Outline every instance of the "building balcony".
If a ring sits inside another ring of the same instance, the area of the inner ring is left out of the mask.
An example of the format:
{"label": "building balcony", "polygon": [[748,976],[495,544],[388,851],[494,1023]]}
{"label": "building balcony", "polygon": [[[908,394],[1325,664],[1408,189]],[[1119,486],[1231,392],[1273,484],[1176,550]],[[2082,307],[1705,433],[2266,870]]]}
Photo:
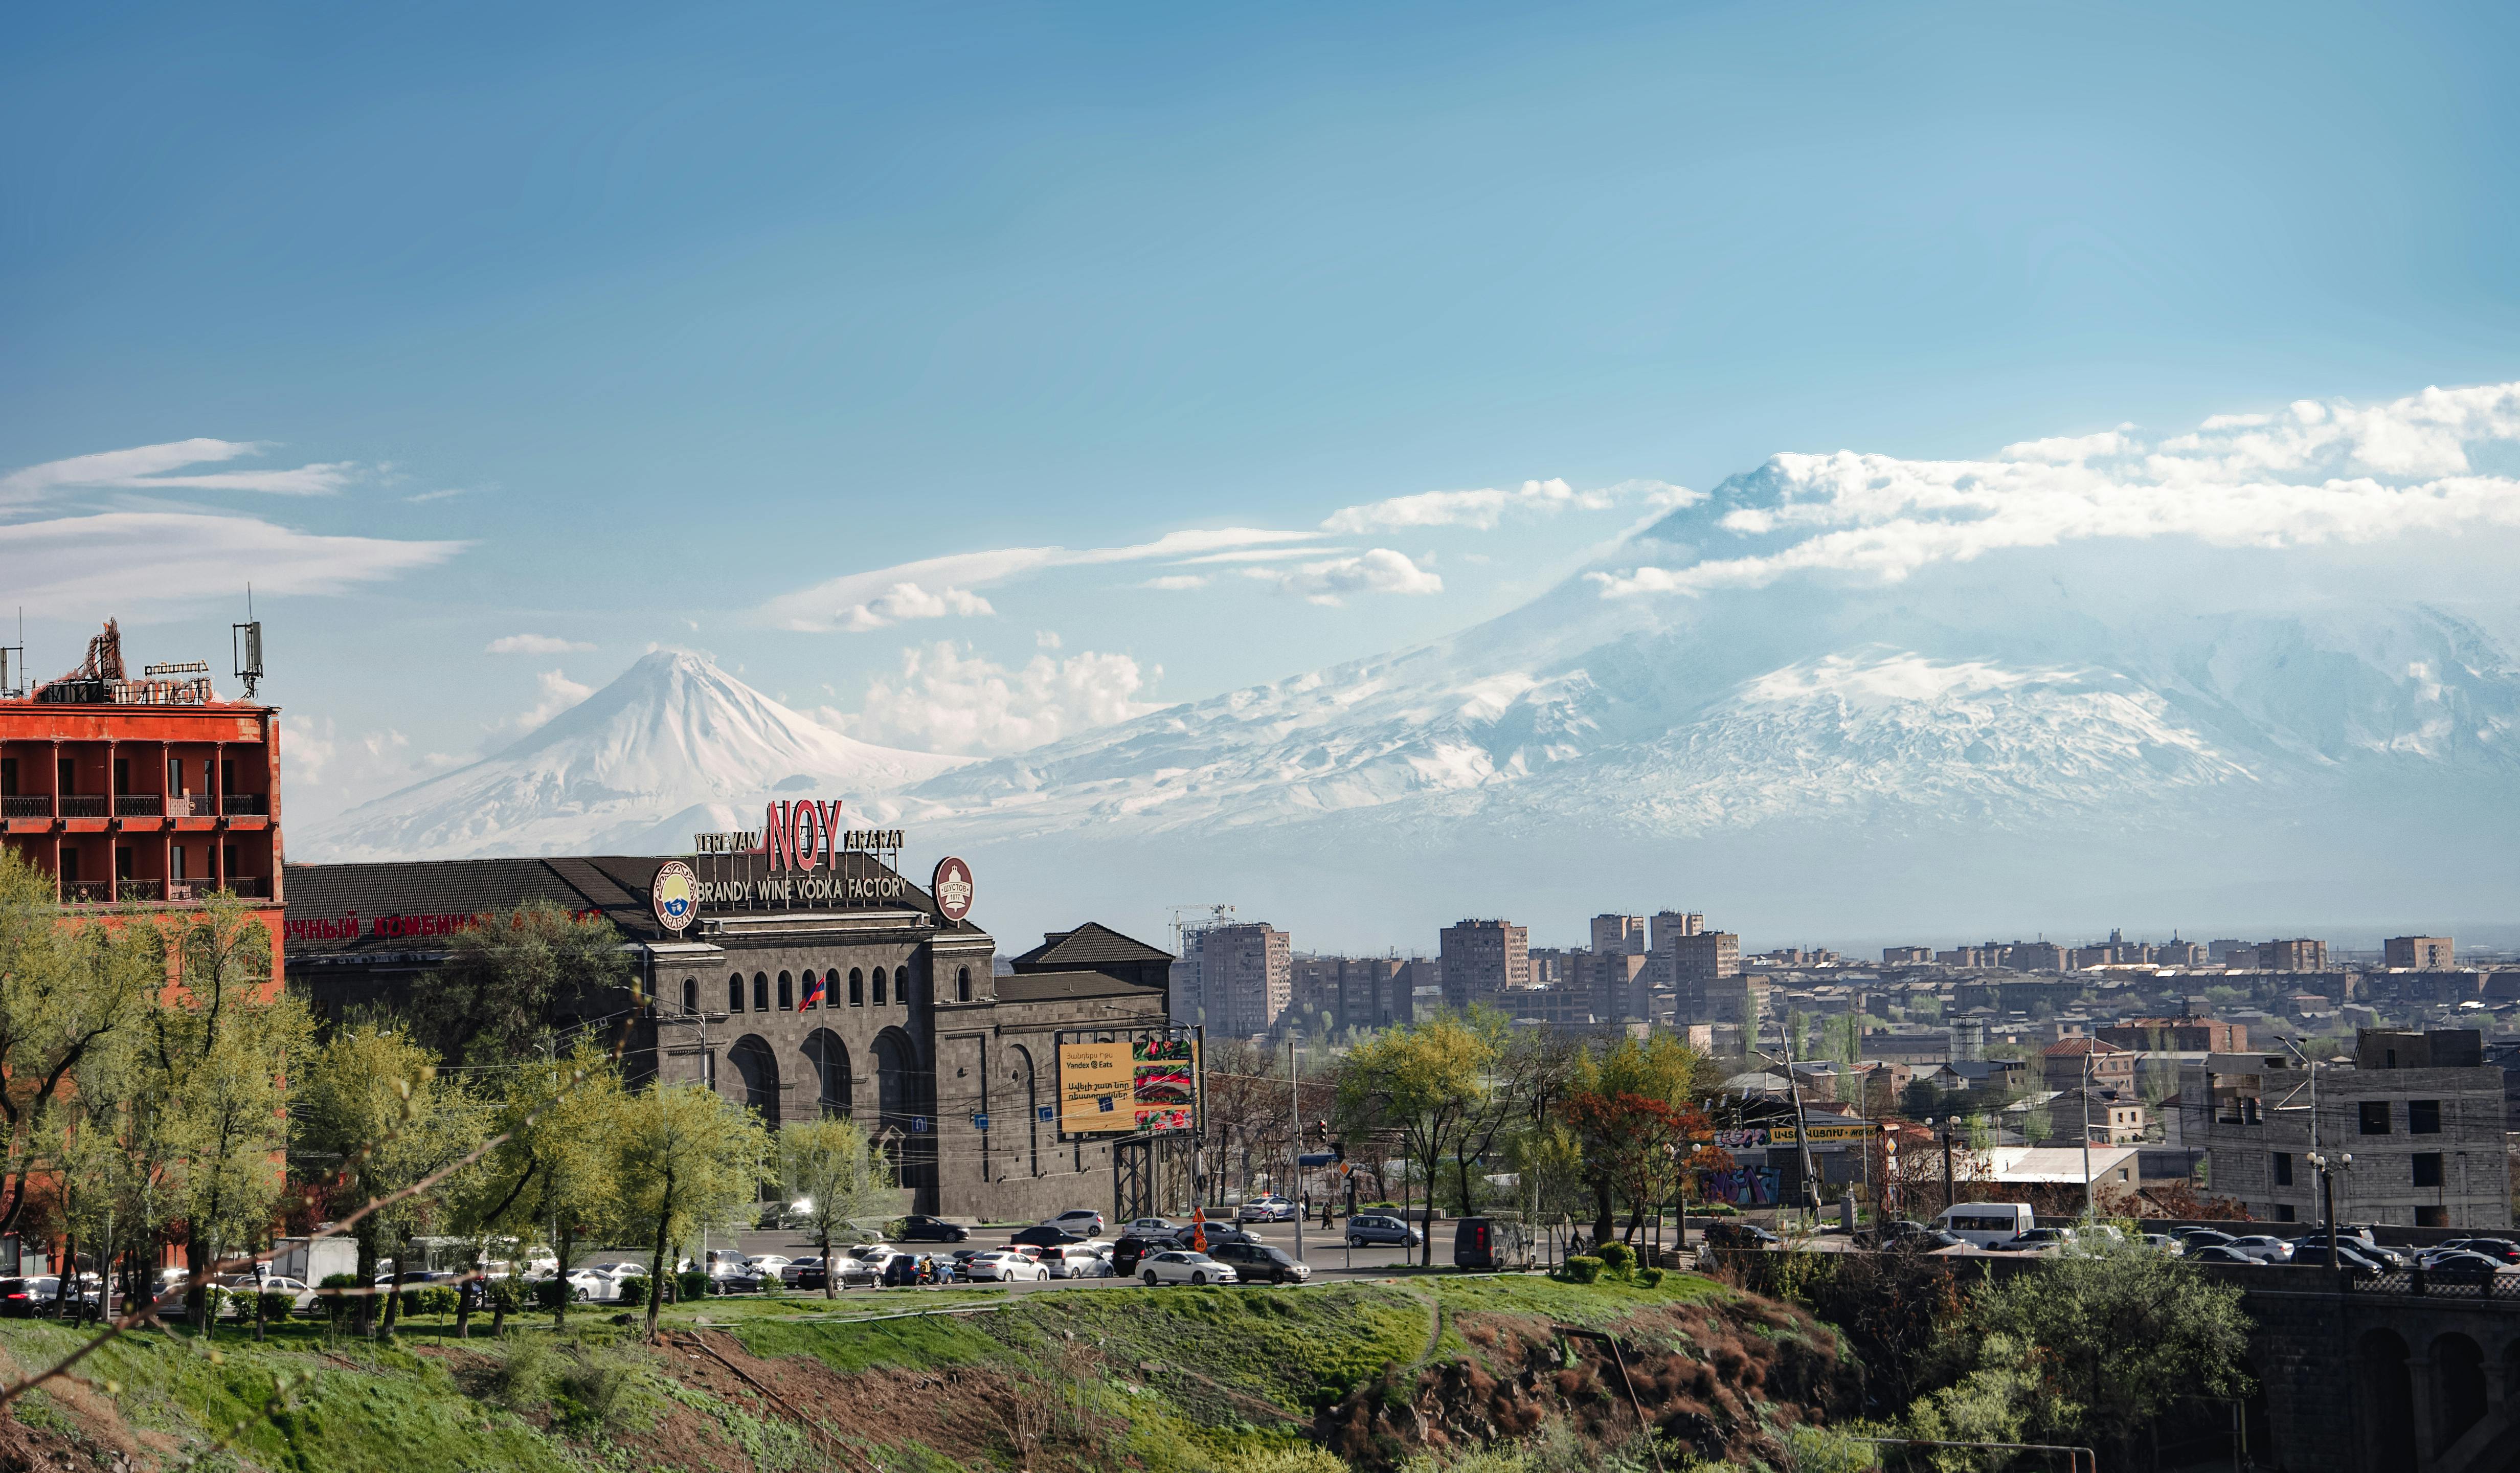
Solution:
{"label": "building balcony", "polygon": [[53,798],[49,795],[14,795],[0,798],[0,818],[49,818],[53,816]]}
{"label": "building balcony", "polygon": [[110,881],[85,881],[71,880],[61,883],[62,899],[64,903],[110,903],[113,900],[114,883]]}
{"label": "building balcony", "polygon": [[238,876],[229,878],[225,883],[225,888],[240,898],[268,899],[272,893],[272,881],[266,877]]}
{"label": "building balcony", "polygon": [[124,878],[115,882],[115,892],[117,899],[127,902],[143,902],[159,900],[164,898],[165,882],[154,879]]}
{"label": "building balcony", "polygon": [[174,817],[218,817],[219,802],[213,796],[198,795],[171,797],[165,800],[165,814]]}
{"label": "building balcony", "polygon": [[59,816],[69,818],[103,818],[111,816],[112,799],[105,795],[85,795],[66,794],[59,797]]}
{"label": "building balcony", "polygon": [[221,811],[228,816],[265,816],[268,812],[268,800],[265,795],[253,794],[230,794],[223,797]]}
{"label": "building balcony", "polygon": [[166,810],[166,802],[162,794],[119,794],[113,798],[113,810],[116,817],[147,817],[163,816]]}

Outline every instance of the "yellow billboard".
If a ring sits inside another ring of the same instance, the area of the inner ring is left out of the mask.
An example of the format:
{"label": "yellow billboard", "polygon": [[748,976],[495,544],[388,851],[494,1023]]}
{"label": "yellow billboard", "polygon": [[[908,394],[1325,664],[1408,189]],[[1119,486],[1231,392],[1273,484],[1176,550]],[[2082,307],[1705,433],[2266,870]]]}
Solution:
{"label": "yellow billboard", "polygon": [[1196,1057],[1190,1040],[1068,1042],[1058,1045],[1059,1130],[1068,1135],[1115,1134],[1194,1129]]}

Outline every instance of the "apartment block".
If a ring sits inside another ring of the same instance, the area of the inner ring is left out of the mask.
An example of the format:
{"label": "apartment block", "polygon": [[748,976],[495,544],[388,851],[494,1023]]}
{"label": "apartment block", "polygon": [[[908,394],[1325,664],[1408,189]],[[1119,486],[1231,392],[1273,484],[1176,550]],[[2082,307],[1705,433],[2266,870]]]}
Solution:
{"label": "apartment block", "polygon": [[2383,965],[2387,967],[2428,971],[2449,970],[2453,967],[2454,945],[2452,937],[2408,937],[2387,938],[2383,944]]}
{"label": "apartment block", "polygon": [[1643,916],[1602,914],[1593,917],[1590,924],[1590,949],[1596,954],[1643,954],[1649,949],[1647,923]]}
{"label": "apartment block", "polygon": [[1651,990],[1646,978],[1647,956],[1638,952],[1597,952],[1572,954],[1573,967],[1566,986],[1589,996],[1593,1014],[1603,1022],[1651,1021],[1654,1012]]}
{"label": "apartment block", "polygon": [[1445,1006],[1462,1009],[1510,987],[1530,986],[1528,928],[1498,919],[1464,919],[1439,932],[1442,993]]}
{"label": "apartment block", "polygon": [[1659,953],[1670,952],[1678,940],[1703,933],[1703,917],[1701,913],[1665,910],[1655,913],[1650,922],[1650,950]]}
{"label": "apartment block", "polygon": [[1933,960],[1933,948],[1929,946],[1893,946],[1882,948],[1881,961],[1885,966],[1919,965],[1930,964]]}
{"label": "apartment block", "polygon": [[2328,951],[2325,942],[2306,939],[2269,941],[2257,946],[2257,965],[2262,970],[2281,972],[2314,972],[2329,970]]}
{"label": "apartment block", "polygon": [[1254,1036],[1272,1031],[1292,1001],[1293,969],[1289,934],[1262,922],[1212,927],[1201,933],[1199,955],[1200,987],[1208,1029],[1228,1036]]}

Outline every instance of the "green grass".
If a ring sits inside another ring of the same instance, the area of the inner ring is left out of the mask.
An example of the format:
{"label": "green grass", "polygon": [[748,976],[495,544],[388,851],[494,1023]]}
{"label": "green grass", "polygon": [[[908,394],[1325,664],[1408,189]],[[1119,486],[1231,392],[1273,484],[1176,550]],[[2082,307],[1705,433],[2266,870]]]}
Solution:
{"label": "green grass", "polygon": [[830,1320],[754,1318],[734,1327],[732,1331],[749,1353],[761,1357],[810,1355],[834,1370],[846,1373],[887,1366],[914,1367],[970,1363],[1012,1358],[1007,1344],[984,1326],[994,1315],[937,1315],[855,1324]]}

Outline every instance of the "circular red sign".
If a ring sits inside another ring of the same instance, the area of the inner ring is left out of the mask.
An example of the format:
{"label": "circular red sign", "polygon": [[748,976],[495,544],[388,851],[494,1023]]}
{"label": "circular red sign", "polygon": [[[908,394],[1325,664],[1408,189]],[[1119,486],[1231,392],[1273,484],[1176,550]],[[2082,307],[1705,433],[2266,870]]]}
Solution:
{"label": "circular red sign", "polygon": [[973,883],[970,868],[959,857],[947,856],[939,861],[933,872],[930,890],[938,914],[947,921],[959,923],[969,914],[973,897]]}

